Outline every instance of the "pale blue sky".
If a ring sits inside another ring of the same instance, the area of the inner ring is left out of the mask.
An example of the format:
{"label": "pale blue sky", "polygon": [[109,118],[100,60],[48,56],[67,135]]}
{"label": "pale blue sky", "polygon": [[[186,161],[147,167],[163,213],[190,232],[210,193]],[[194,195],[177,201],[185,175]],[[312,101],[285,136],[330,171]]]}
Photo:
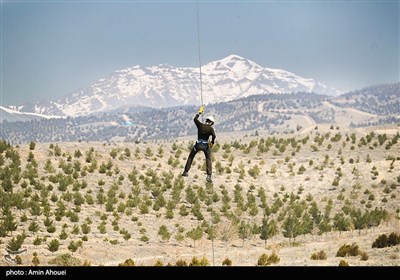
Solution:
{"label": "pale blue sky", "polygon": [[[136,65],[148,66],[166,63],[175,66],[187,66],[198,67],[196,1],[7,1],[1,0],[1,72],[2,105],[18,104],[23,102],[57,98],[89,85],[119,69]],[[375,84],[400,81],[399,58],[400,41],[399,20],[400,6],[398,1],[199,1],[201,49],[203,64],[234,54],[250,59],[264,67],[281,68],[307,78],[313,78],[330,86],[345,90],[352,90]]]}

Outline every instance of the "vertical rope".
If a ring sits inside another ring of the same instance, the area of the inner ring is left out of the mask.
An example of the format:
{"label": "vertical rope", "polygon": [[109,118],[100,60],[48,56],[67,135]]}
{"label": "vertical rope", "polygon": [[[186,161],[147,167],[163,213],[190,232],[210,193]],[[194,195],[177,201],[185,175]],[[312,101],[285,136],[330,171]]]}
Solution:
{"label": "vertical rope", "polygon": [[213,215],[212,217],[214,210],[214,204],[213,197],[212,197],[214,193],[213,187],[213,183],[211,183],[211,197],[212,203],[211,220],[211,234],[212,248],[212,252],[213,266],[215,266],[215,262],[214,247],[214,228]]}
{"label": "vertical rope", "polygon": [[[197,25],[198,45],[198,51],[200,79],[200,89],[201,101],[201,105],[204,105],[203,97],[202,80],[202,72],[201,68],[202,64],[201,62],[201,58],[200,29],[199,12],[199,8],[198,1],[196,1],[197,21]],[[212,215],[214,207],[214,202],[212,198],[212,196],[214,193],[213,189],[213,185],[211,182],[211,197],[212,201],[211,222],[211,234],[212,250],[212,254],[213,266],[215,266],[214,241],[214,224]],[[202,121],[203,119],[203,113],[202,115]]]}
{"label": "vertical rope", "polygon": [[200,89],[201,101],[201,105],[204,105],[203,98],[202,85],[202,81],[201,58],[200,38],[200,31],[199,14],[198,1],[196,2],[197,18],[197,26],[198,44],[198,55],[199,61],[200,79]]}

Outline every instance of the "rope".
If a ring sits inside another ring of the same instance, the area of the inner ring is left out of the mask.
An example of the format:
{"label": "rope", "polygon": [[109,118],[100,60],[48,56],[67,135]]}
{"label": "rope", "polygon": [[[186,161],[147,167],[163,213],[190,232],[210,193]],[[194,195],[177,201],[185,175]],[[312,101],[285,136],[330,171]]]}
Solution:
{"label": "rope", "polygon": [[202,80],[201,59],[200,36],[200,31],[199,14],[198,1],[196,2],[197,18],[197,26],[198,44],[198,55],[199,61],[200,79],[200,89],[201,101],[201,105],[205,104],[203,102]]}
{"label": "rope", "polygon": [[[200,45],[201,47],[200,40],[200,29],[199,12],[199,8],[198,1],[196,1],[197,20],[198,50],[199,65],[200,75],[200,88],[201,102],[201,106],[204,105],[203,98],[202,79],[202,75],[201,64],[202,66],[201,59],[201,50]],[[214,193],[213,187],[213,183],[211,183],[211,197],[212,201],[211,222],[211,234],[212,250],[212,254],[213,266],[215,266],[214,241],[214,224],[212,215],[214,207],[214,202],[212,198],[212,197]],[[202,116],[202,121],[203,119],[203,113]]]}
{"label": "rope", "polygon": [[212,252],[213,266],[215,266],[215,262],[214,247],[214,224],[212,215],[214,211],[214,205],[213,196],[212,198],[213,194],[214,196],[213,183],[211,183],[211,197],[212,203],[211,220],[211,234],[212,248]]}

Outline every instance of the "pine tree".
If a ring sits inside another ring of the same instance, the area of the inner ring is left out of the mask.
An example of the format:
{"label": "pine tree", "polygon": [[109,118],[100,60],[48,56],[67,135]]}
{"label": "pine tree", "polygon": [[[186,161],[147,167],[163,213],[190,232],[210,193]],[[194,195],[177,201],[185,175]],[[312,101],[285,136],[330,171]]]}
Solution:
{"label": "pine tree", "polygon": [[311,216],[308,212],[305,212],[302,217],[301,223],[300,226],[300,233],[298,234],[302,234],[304,235],[312,232],[313,226],[313,222]]}
{"label": "pine tree", "polygon": [[153,153],[151,149],[149,148],[151,147],[148,147],[145,152],[145,156],[149,158],[153,156]]}
{"label": "pine tree", "polygon": [[196,240],[200,240],[201,239],[203,235],[203,231],[200,226],[196,226],[198,227],[192,229],[191,231],[187,232],[187,234],[186,235],[194,241],[194,243],[193,247],[195,247],[195,242]]}
{"label": "pine tree", "polygon": [[87,234],[90,233],[91,229],[91,227],[86,223],[85,223],[81,225],[81,229],[83,234]]}
{"label": "pine tree", "polygon": [[299,234],[300,230],[300,224],[299,220],[293,213],[289,213],[289,214],[286,220],[284,221],[283,226],[283,233],[284,237],[288,237],[289,238],[289,242],[291,242],[291,239],[296,237]]}
{"label": "pine tree", "polygon": [[36,201],[31,201],[30,210],[31,215],[36,216],[36,217],[41,215],[42,211],[38,202]]}
{"label": "pine tree", "polygon": [[164,241],[168,241],[170,239],[171,235],[171,233],[170,233],[165,225],[161,225],[159,229],[158,234],[161,238]]}
{"label": "pine tree", "polygon": [[33,256],[32,263],[34,266],[38,266],[40,263],[39,258],[37,256],[37,252],[33,252]]}
{"label": "pine tree", "polygon": [[311,206],[309,210],[310,215],[311,213],[312,218],[316,225],[318,225],[320,222],[322,218],[322,216],[320,210],[319,210],[316,202],[314,201],[312,201]]}
{"label": "pine tree", "polygon": [[33,245],[37,246],[41,245],[42,241],[42,239],[41,238],[37,236],[33,242]]}
{"label": "pine tree", "polygon": [[261,239],[265,241],[265,246],[266,248],[266,243],[269,238],[277,234],[277,225],[275,220],[268,221],[270,220],[266,217],[263,218],[262,224],[260,228],[260,239]]}
{"label": "pine tree", "polygon": [[57,251],[58,251],[60,244],[58,240],[57,239],[53,239],[48,245],[48,250],[53,253]]}
{"label": "pine tree", "polygon": [[7,236],[7,232],[5,226],[3,222],[0,222],[0,237],[5,237]]}
{"label": "pine tree", "polygon": [[62,231],[59,236],[59,237],[61,240],[65,240],[68,236],[67,232],[66,232],[64,227]]}
{"label": "pine tree", "polygon": [[251,237],[251,230],[250,225],[243,221],[242,220],[239,226],[238,232],[238,236],[241,240],[242,238],[242,248],[244,244],[244,240],[250,237]]}
{"label": "pine tree", "polygon": [[338,213],[334,216],[333,223],[333,227],[338,230],[339,230],[340,235],[342,231],[348,231],[350,228],[350,221],[349,219],[345,217],[343,213]]}
{"label": "pine tree", "polygon": [[332,229],[332,227],[330,223],[330,219],[326,217],[324,217],[318,227],[320,231],[321,235],[323,233],[327,233],[331,231]]}
{"label": "pine tree", "polygon": [[34,150],[36,146],[36,143],[33,141],[32,140],[29,144],[29,148],[30,150]]}
{"label": "pine tree", "polygon": [[183,241],[185,237],[181,232],[177,232],[179,233],[175,234],[175,238],[179,243]]}
{"label": "pine tree", "polygon": [[34,233],[36,233],[39,229],[39,225],[34,221],[29,225],[28,230]]}
{"label": "pine tree", "polygon": [[187,216],[189,213],[187,209],[186,205],[182,204],[180,207],[179,214],[183,217]]}
{"label": "pine tree", "polygon": [[14,238],[13,238],[8,242],[6,247],[7,251],[18,252],[21,247],[26,237],[25,233],[23,233],[16,236],[18,237]]}
{"label": "pine tree", "polygon": [[191,186],[189,186],[186,190],[186,199],[190,204],[194,204],[197,200],[198,199],[196,194],[193,190]]}
{"label": "pine tree", "polygon": [[355,229],[359,230],[359,234],[361,233],[361,229],[364,229],[366,224],[365,223],[365,214],[364,216],[359,208],[356,209],[352,209],[352,210],[350,213],[351,218]]}
{"label": "pine tree", "polygon": [[47,218],[44,220],[44,224],[47,228],[48,227],[53,225],[53,220],[50,220],[49,217],[45,217]]}
{"label": "pine tree", "polygon": [[69,249],[67,250],[70,250],[73,256],[73,253],[77,251],[79,247],[79,243],[74,241],[71,241],[67,248]]}
{"label": "pine tree", "polygon": [[[12,211],[7,211],[7,213],[5,215],[3,223],[5,228],[6,232],[11,232],[11,233],[15,231],[18,227],[17,221],[16,223],[14,217],[11,212]],[[4,211],[3,212],[4,214]]]}

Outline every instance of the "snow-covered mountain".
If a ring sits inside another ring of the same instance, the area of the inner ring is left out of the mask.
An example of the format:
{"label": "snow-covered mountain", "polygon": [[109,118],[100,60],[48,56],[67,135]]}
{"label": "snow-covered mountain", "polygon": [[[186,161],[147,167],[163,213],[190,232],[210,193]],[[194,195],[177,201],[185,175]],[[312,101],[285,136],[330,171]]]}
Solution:
{"label": "snow-covered mountain", "polygon": [[[108,77],[100,79],[94,84],[64,97],[52,101],[37,103],[31,106],[14,106],[20,111],[27,111],[47,115],[59,115],[76,116],[111,110],[123,106],[136,106],[165,107],[194,104],[200,104],[200,76],[199,67],[177,67],[163,64],[158,66],[144,67],[137,66],[117,71]],[[265,68],[252,61],[236,55],[230,55],[220,60],[211,62],[202,67],[202,86],[203,100],[205,104],[220,102],[224,102],[251,95],[269,93],[287,93],[303,91],[337,96],[340,92],[310,78],[304,78],[284,70],[278,69]]]}
{"label": "snow-covered mountain", "polygon": [[52,116],[39,114],[35,113],[25,112],[21,112],[14,109],[19,109],[17,108],[12,109],[2,106],[0,106],[0,123],[2,123],[5,119],[9,122],[20,121],[27,121],[44,119],[57,118],[66,118],[63,116]]}

